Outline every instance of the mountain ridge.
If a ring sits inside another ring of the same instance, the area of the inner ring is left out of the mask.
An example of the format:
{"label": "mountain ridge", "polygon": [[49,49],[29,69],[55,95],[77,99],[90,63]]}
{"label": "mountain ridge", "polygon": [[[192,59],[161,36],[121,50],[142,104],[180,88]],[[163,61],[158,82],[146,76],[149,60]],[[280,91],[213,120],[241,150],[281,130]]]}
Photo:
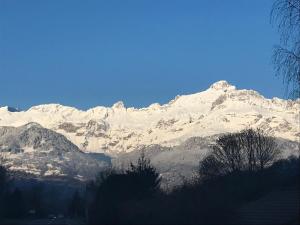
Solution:
{"label": "mountain ridge", "polygon": [[248,127],[259,127],[278,137],[299,142],[300,133],[299,129],[300,123],[300,99],[294,100],[285,100],[277,98],[267,99],[254,90],[239,89],[225,81],[220,81],[211,85],[207,90],[193,94],[177,96],[167,103],[162,105],[154,103],[145,108],[126,108],[123,102],[119,101],[111,107],[98,106],[84,111],[72,107],[55,104],[49,104],[34,106],[26,111],[10,112],[4,108],[0,108],[0,126],[20,126],[32,122],[36,122],[47,128],[62,134],[84,151],[89,152],[103,152],[112,154],[132,151],[142,145],[158,144],[164,146],[175,146],[180,144],[191,137],[204,137],[226,132],[235,132]]}
{"label": "mountain ridge", "polygon": [[[72,106],[68,106],[57,103],[53,103],[43,104],[32,106],[26,110],[21,110],[17,108],[10,106],[1,106],[0,109],[2,110],[6,110],[10,112],[25,112],[35,110],[41,110],[49,108],[64,109],[62,108],[84,112],[89,112],[106,109],[115,108],[121,108],[139,110],[144,110],[149,108],[154,109],[158,107],[156,106],[166,106],[173,103],[174,102],[179,98],[182,96],[187,96],[194,95],[202,92],[200,90],[199,92],[188,94],[178,95],[176,96],[168,102],[164,104],[157,103],[152,103],[145,107],[135,108],[137,107],[126,107],[124,102],[121,100],[114,103],[113,103],[111,107],[107,106],[101,106],[101,105],[86,109],[87,110],[80,109]],[[229,89],[233,90],[237,90],[236,87],[230,84],[225,80],[221,80],[212,84],[207,90],[213,89],[216,90],[223,90],[227,91]],[[258,92],[254,90],[250,89],[251,90],[245,89],[240,89],[238,90],[244,91],[246,90],[264,98],[268,100],[276,101],[281,102],[295,102],[300,104],[300,98],[296,99],[297,100],[288,99],[284,99],[277,97],[270,98],[266,98]]]}

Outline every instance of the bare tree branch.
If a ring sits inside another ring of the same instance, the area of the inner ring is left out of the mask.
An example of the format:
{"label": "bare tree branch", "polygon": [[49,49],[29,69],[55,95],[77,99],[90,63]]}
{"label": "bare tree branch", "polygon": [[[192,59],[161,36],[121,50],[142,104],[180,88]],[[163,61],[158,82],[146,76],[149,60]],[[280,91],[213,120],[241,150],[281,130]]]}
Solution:
{"label": "bare tree branch", "polygon": [[300,0],[276,0],[273,5],[271,13],[271,23],[277,25],[279,32],[281,36],[281,46],[277,46],[274,48],[273,61],[276,72],[276,74],[283,77],[283,81],[286,86],[286,93],[289,93],[289,97],[296,98],[300,98]]}
{"label": "bare tree branch", "polygon": [[247,129],[235,134],[227,134],[219,137],[213,147],[212,153],[205,158],[200,164],[199,171],[200,176],[205,177],[213,177],[230,173],[243,171],[244,170],[253,171],[262,170],[270,165],[279,157],[280,153],[274,138],[270,136],[266,132],[261,129]]}

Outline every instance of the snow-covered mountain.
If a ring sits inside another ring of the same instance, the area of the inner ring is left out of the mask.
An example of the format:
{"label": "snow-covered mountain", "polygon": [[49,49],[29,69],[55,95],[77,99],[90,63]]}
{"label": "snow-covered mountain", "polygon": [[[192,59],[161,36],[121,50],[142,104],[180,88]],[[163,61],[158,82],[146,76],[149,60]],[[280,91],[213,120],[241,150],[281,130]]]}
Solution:
{"label": "snow-covered mountain", "polygon": [[235,132],[248,127],[261,127],[277,137],[299,142],[300,134],[300,99],[295,101],[276,98],[267,99],[255,91],[251,90],[240,90],[225,81],[219,81],[210,86],[207,90],[195,94],[178,96],[167,104],[161,105],[155,103],[146,108],[126,108],[122,102],[118,102],[111,107],[104,107],[100,106],[84,111],[71,107],[54,104],[41,105],[32,107],[26,111],[11,110],[11,108],[5,107],[0,108],[0,126],[10,126],[17,127],[33,122],[37,123],[44,127],[64,135],[68,139],[82,150],[88,152],[102,152],[113,154],[124,152],[130,152],[142,146],[147,146],[156,144],[166,147],[178,146],[192,137],[206,137],[227,132]]}
{"label": "snow-covered mountain", "polygon": [[94,178],[97,172],[109,166],[109,162],[99,159],[97,159],[89,154],[85,153],[78,149],[78,147],[68,140],[62,135],[48,129],[44,128],[38,124],[34,123],[30,123],[19,127],[0,127],[0,150],[1,164],[5,166],[12,171],[21,172],[25,172],[36,177],[63,177],[82,180],[90,178]]}

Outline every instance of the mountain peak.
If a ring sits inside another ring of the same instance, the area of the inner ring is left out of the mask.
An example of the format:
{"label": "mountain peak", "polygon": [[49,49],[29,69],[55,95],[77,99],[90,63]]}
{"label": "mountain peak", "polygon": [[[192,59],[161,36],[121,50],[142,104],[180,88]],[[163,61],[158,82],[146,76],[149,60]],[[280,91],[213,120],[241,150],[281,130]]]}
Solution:
{"label": "mountain peak", "polygon": [[234,90],[236,89],[235,86],[232,85],[225,80],[221,80],[221,81],[216,82],[210,86],[210,89],[219,90],[225,90],[223,91],[230,90]]}
{"label": "mountain peak", "polygon": [[115,103],[112,107],[114,109],[118,109],[125,108],[123,101],[119,101]]}

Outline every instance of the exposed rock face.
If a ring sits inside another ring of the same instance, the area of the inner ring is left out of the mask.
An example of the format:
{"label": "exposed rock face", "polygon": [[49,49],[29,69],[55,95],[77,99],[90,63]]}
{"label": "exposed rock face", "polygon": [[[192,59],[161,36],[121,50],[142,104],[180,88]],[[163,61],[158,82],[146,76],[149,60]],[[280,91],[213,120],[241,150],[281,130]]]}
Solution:
{"label": "exposed rock face", "polygon": [[68,133],[76,133],[78,129],[82,128],[79,126],[75,126],[74,124],[67,122],[59,124],[58,129],[63,130]]}
{"label": "exposed rock face", "polygon": [[249,127],[255,128],[259,127],[266,130],[275,136],[293,141],[299,141],[300,125],[300,100],[283,100],[278,98],[266,99],[256,91],[250,90],[239,90],[234,86],[225,81],[219,81],[210,86],[207,90],[195,94],[178,96],[166,104],[162,105],[155,103],[146,108],[137,109],[125,107],[123,102],[118,102],[111,107],[103,107],[99,106],[86,111],[82,111],[75,108],[53,104],[35,106],[26,111],[12,112],[6,107],[0,108],[0,126],[20,126],[32,122],[39,123],[44,127],[60,133],[82,150],[88,152],[102,152],[113,154],[132,151],[144,145],[159,145],[167,147],[179,145],[192,137],[206,137],[227,132],[236,132]]}

